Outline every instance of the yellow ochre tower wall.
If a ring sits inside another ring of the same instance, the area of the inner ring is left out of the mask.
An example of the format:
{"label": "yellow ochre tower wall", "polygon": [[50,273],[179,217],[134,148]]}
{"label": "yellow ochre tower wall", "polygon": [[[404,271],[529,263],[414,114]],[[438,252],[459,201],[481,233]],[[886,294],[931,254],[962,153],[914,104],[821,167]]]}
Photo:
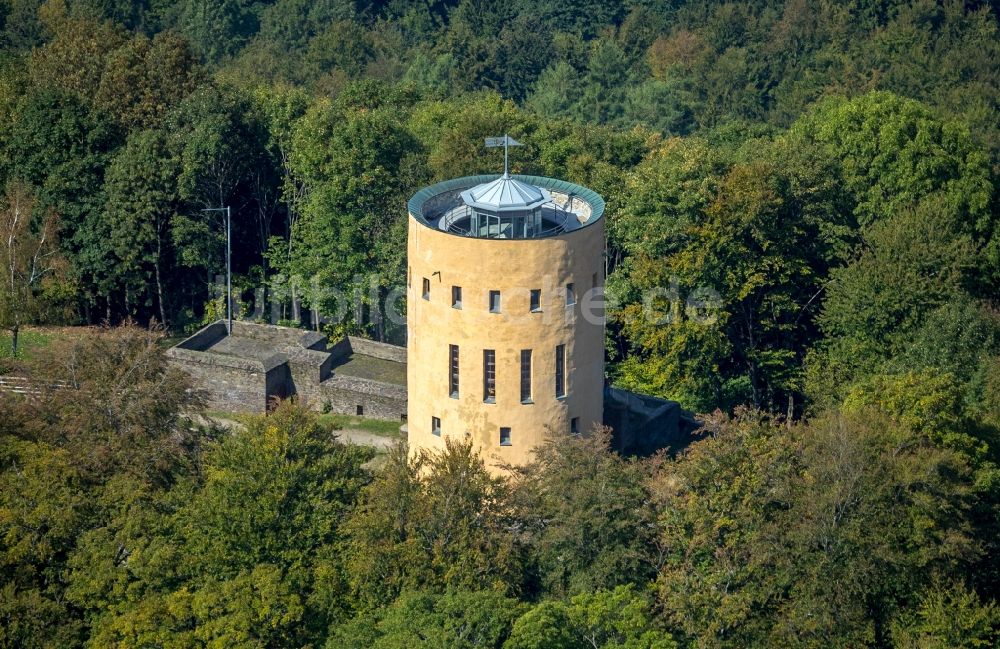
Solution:
{"label": "yellow ochre tower wall", "polygon": [[[578,213],[571,229],[532,238],[477,238],[448,231],[433,217],[446,213],[464,185],[472,186],[484,177],[457,179],[422,190],[410,203],[408,231],[407,320],[408,329],[408,440],[411,451],[444,448],[445,439],[469,436],[489,466],[526,463],[547,434],[568,435],[574,430],[585,434],[602,421],[604,377],[604,332],[602,300],[605,243],[602,199],[590,190],[555,179],[515,177],[548,189],[554,201],[571,201]],[[489,399],[485,376],[485,350],[495,351],[495,393]],[[523,401],[522,351],[530,350],[530,398]],[[564,395],[557,395],[557,349],[564,345]],[[499,309],[491,309],[490,292],[499,291]],[[452,365],[455,348],[458,356],[457,394]],[[501,443],[501,428],[509,429],[509,443]],[[537,291],[537,309],[532,309],[531,290]],[[453,287],[460,287],[460,303],[455,303]]]}

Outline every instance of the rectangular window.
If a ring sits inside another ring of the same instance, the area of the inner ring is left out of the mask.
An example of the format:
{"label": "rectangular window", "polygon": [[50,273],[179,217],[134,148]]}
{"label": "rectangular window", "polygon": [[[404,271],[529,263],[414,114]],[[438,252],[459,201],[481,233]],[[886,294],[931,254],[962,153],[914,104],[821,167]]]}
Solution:
{"label": "rectangular window", "polygon": [[579,435],[579,417],[575,417],[570,419],[570,430],[571,434],[575,435]]}
{"label": "rectangular window", "polygon": [[495,372],[496,368],[495,363],[495,350],[484,350],[484,370],[483,374],[484,392],[484,401],[491,403],[495,402],[496,377]]}
{"label": "rectangular window", "polygon": [[356,405],[356,415],[359,416],[364,416],[364,409],[363,405]]}
{"label": "rectangular window", "polygon": [[565,384],[565,345],[560,344],[556,347],[555,370],[555,387],[556,397],[560,398],[564,397],[566,393]]}
{"label": "rectangular window", "polygon": [[422,298],[426,300],[430,300],[430,280],[427,278],[423,278],[422,283]]}
{"label": "rectangular window", "polygon": [[511,437],[511,428],[507,427],[500,427],[500,446],[512,446]]}
{"label": "rectangular window", "polygon": [[462,309],[462,288],[459,286],[452,286],[452,307],[458,309]]}
{"label": "rectangular window", "polygon": [[459,347],[456,345],[449,345],[449,393],[452,398],[458,398],[459,394]]}
{"label": "rectangular window", "polygon": [[520,397],[522,403],[529,403],[532,401],[531,380],[532,350],[521,350],[521,364]]}
{"label": "rectangular window", "polygon": [[439,437],[441,436],[441,422],[440,418],[432,416],[432,434]]}
{"label": "rectangular window", "polygon": [[530,312],[537,312],[541,310],[540,303],[540,289],[530,289]]}
{"label": "rectangular window", "polygon": [[573,283],[566,283],[566,305],[572,305],[576,303],[576,299],[575,288]]}
{"label": "rectangular window", "polygon": [[499,313],[501,309],[500,291],[496,290],[490,290],[489,293],[489,306],[490,312],[495,313]]}

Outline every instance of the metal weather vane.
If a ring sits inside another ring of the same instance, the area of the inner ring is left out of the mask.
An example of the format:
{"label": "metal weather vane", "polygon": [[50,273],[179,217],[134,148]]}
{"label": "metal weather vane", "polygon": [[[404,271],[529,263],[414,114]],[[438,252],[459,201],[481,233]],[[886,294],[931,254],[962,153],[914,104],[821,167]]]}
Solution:
{"label": "metal weather vane", "polygon": [[492,148],[502,146],[504,147],[504,167],[503,176],[508,178],[508,146],[524,146],[506,134],[501,137],[491,137],[485,138],[485,146],[488,148]]}

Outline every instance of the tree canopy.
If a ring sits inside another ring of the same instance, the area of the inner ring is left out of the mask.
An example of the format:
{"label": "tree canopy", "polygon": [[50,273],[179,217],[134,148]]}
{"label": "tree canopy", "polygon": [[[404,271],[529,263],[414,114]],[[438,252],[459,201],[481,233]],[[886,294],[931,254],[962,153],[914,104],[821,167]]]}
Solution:
{"label": "tree canopy", "polygon": [[[994,646],[997,642],[1000,383],[1000,17],[996,3],[967,0],[770,0],[709,1],[341,0],[0,0],[0,327],[14,339],[30,325],[100,325],[63,348],[4,364],[43,386],[30,394],[0,394],[0,646],[448,646],[493,647]],[[323,421],[291,404],[229,433],[202,424],[199,395],[165,362],[158,326],[180,336],[220,317],[226,224],[220,208],[231,207],[236,316],[402,342],[406,333],[386,319],[386,298],[405,283],[406,200],[429,182],[500,170],[499,151],[482,149],[482,138],[504,133],[525,143],[510,156],[513,172],[562,178],[592,188],[606,198],[607,378],[613,385],[678,401],[710,424],[688,448],[640,461],[611,455],[604,436],[554,437],[529,465],[501,480],[459,439],[437,455],[414,457],[401,448],[383,457],[339,443]],[[352,293],[365,304],[345,310]]]}

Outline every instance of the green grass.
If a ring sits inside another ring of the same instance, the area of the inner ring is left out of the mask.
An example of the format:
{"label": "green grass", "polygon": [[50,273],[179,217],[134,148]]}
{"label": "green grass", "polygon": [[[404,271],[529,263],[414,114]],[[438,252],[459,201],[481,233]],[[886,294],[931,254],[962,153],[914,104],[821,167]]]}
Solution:
{"label": "green grass", "polygon": [[254,415],[246,413],[241,413],[217,410],[208,410],[203,413],[205,417],[212,419],[223,419],[244,424],[247,422],[247,418]]}
{"label": "green grass", "polygon": [[[37,329],[29,329],[20,331],[18,343],[19,347],[18,354],[19,358],[30,358],[36,350],[45,348],[51,343],[54,338],[53,334]],[[12,357],[11,348],[12,342],[12,338],[9,332],[3,332],[0,336],[0,358],[8,359]]]}
{"label": "green grass", "polygon": [[168,349],[185,340],[188,336],[184,335],[166,335],[157,342],[158,346],[164,349]]}
{"label": "green grass", "polygon": [[320,421],[333,426],[335,428],[360,430],[381,436],[402,439],[400,431],[401,422],[394,420],[383,420],[331,413],[319,415]]}
{"label": "green grass", "polygon": [[[400,429],[401,421],[373,419],[333,413],[317,414],[320,423],[335,429],[348,429],[364,431],[375,435],[397,439],[404,439]],[[208,418],[225,419],[241,423],[245,423],[248,415],[244,413],[236,413],[220,411],[208,411],[204,413]]]}

